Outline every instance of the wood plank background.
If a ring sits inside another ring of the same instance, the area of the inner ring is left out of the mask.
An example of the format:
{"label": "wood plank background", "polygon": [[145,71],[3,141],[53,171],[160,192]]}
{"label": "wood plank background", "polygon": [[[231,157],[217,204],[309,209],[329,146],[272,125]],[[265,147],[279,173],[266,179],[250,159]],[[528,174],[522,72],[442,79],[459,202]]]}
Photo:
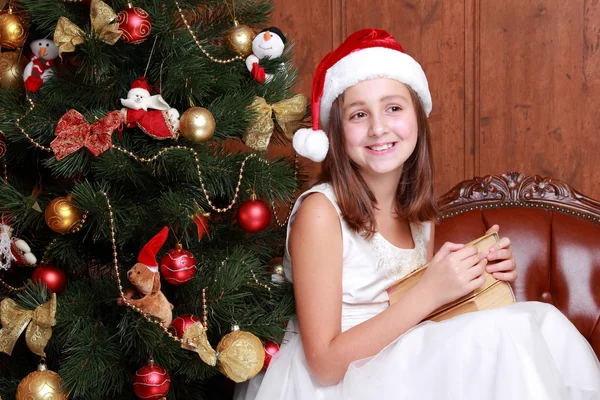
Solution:
{"label": "wood plank background", "polygon": [[[273,0],[276,9],[271,22],[296,42],[295,60],[301,74],[297,91],[309,95],[313,71],[320,60],[349,34],[364,27],[387,29],[423,67],[427,75],[433,99],[433,111],[430,117],[436,171],[435,188],[440,195],[463,179],[515,170],[529,174],[539,174],[563,180],[590,197],[600,200],[600,138],[600,3],[596,0],[507,0],[501,1],[451,0],[309,0],[305,1]],[[304,160],[310,174],[317,175],[318,165]]]}

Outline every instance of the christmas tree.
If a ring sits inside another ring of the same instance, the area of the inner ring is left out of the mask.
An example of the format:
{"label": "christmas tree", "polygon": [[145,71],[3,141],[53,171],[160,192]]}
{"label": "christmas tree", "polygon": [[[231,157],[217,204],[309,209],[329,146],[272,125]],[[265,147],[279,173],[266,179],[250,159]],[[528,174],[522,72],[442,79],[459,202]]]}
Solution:
{"label": "christmas tree", "polygon": [[293,292],[281,277],[286,217],[301,177],[293,156],[266,157],[267,146],[287,141],[306,113],[306,97],[292,94],[296,74],[291,62],[292,45],[279,29],[267,26],[272,7],[268,0],[105,0],[16,0],[0,3],[0,128],[2,132],[0,198],[0,323],[0,397],[10,399],[36,394],[35,384],[45,383],[60,398],[81,399],[212,399],[225,398],[219,388],[253,377],[269,360],[268,352],[281,342],[287,318],[293,313]]}

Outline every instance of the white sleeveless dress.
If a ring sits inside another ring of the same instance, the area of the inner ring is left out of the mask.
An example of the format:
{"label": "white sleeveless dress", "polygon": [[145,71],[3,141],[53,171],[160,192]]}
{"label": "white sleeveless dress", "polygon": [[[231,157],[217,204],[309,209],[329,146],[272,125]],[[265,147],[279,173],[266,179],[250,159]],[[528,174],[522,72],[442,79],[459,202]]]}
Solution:
{"label": "white sleeveless dress", "polygon": [[[600,399],[600,372],[598,360],[590,345],[565,316],[553,306],[537,302],[524,302],[497,309],[465,314],[443,322],[423,322],[399,337],[375,356],[352,362],[340,384],[323,387],[310,375],[296,320],[290,321],[280,350],[273,358],[267,371],[247,382],[237,385],[234,398],[238,400],[382,400],[393,399],[446,400],[485,400],[489,399],[516,400],[581,400]],[[386,287],[426,262],[426,247],[430,237],[430,224],[410,224],[415,245],[415,249],[399,249],[377,233],[370,241],[350,230],[341,218],[343,241],[343,280],[342,331],[346,330],[372,317],[388,307]],[[325,194],[340,214],[333,190],[329,184],[320,184],[307,191],[297,200],[288,225],[288,234],[299,206],[307,194],[318,192]],[[286,245],[284,261],[286,278],[292,281],[291,259]]]}

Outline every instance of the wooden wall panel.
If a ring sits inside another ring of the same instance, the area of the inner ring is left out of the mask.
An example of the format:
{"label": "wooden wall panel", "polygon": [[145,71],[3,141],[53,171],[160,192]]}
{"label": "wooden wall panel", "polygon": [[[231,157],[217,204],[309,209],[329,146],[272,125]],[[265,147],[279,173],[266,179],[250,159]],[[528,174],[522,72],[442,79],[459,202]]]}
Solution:
{"label": "wooden wall panel", "polygon": [[295,42],[294,60],[299,72],[299,80],[296,92],[309,95],[314,70],[320,61],[333,47],[339,40],[339,27],[333,14],[335,10],[339,10],[338,0],[316,0],[306,1],[272,0],[275,10],[272,17],[271,23],[280,29]]}
{"label": "wooden wall panel", "polygon": [[508,0],[501,2],[481,2],[480,41],[480,141],[480,174],[496,173],[512,168],[529,174],[538,173],[563,180],[592,197],[600,198],[600,182],[597,177],[600,164],[598,154],[600,115],[595,109],[600,92],[598,44],[599,6],[596,1],[590,1],[574,0],[568,2],[561,0]]}
{"label": "wooden wall panel", "polygon": [[[389,30],[409,53],[421,63],[428,77],[433,98],[433,111],[430,117],[436,174],[435,188],[441,194],[461,180],[477,175],[496,174],[514,170],[551,176],[565,181],[589,196],[600,200],[600,156],[596,155],[600,147],[600,114],[597,110],[600,96],[600,3],[596,0],[507,0],[503,1],[379,0],[376,7],[371,0],[309,0],[305,1],[273,0],[276,7],[273,22],[296,41],[296,63],[299,67],[300,79],[298,91],[309,95],[313,71],[322,57],[354,30],[371,26]],[[306,161],[309,173],[316,175],[319,165]]]}

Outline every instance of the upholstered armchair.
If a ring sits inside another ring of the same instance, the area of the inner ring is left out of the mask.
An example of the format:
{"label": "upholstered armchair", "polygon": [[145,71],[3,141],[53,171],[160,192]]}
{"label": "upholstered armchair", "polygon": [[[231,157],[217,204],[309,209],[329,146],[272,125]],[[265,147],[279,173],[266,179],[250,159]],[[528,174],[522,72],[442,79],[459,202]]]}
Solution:
{"label": "upholstered armchair", "polygon": [[480,236],[493,224],[500,224],[500,235],[511,238],[511,246],[516,258],[519,275],[512,287],[518,301],[539,301],[551,303],[563,312],[589,341],[596,353],[600,357],[600,328],[598,324],[600,313],[600,202],[589,198],[575,190],[565,183],[554,179],[538,176],[529,176],[515,171],[500,175],[492,175],[461,182],[438,200],[442,214],[440,224],[436,226],[436,251],[446,241],[463,243]]}

